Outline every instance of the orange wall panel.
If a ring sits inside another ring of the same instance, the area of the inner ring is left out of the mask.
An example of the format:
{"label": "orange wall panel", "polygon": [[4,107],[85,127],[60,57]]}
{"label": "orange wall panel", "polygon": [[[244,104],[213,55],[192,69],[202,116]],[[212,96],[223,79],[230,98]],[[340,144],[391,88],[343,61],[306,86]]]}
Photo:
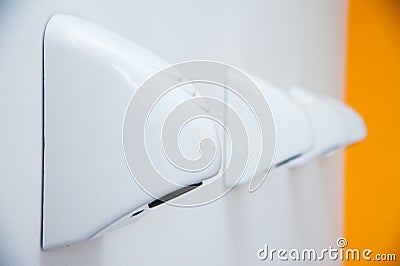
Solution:
{"label": "orange wall panel", "polygon": [[[397,253],[397,262],[383,262],[378,265],[400,265],[400,0],[350,0],[348,39],[348,51],[346,97],[347,102],[361,113],[367,124],[368,134],[366,140],[356,146],[349,149],[346,154],[346,191],[345,234],[349,244],[348,248],[369,248],[375,253]],[[346,265],[377,265],[377,262],[346,262]]]}

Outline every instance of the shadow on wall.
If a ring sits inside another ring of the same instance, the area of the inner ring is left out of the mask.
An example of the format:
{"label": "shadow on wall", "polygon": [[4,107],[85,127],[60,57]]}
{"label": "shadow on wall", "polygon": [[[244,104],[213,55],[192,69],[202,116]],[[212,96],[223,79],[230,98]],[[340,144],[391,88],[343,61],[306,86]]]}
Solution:
{"label": "shadow on wall", "polygon": [[102,242],[103,238],[101,237],[93,240],[72,245],[67,247],[59,248],[53,250],[42,252],[41,260],[40,265],[45,266],[60,265],[60,261],[61,262],[66,265],[102,265]]}

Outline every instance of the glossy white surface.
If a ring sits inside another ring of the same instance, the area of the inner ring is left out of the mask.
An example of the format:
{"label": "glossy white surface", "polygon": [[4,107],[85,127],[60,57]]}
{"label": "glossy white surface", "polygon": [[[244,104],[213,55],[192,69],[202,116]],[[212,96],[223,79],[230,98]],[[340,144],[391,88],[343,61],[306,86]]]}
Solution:
{"label": "glossy white surface", "polygon": [[271,108],[274,117],[276,130],[276,151],[274,161],[274,166],[277,167],[282,166],[294,159],[305,155],[314,147],[314,132],[310,122],[306,114],[291,98],[289,94],[258,78],[254,79],[263,93]]}
{"label": "glossy white surface", "polygon": [[364,122],[358,113],[341,101],[336,100],[332,98],[314,95],[304,89],[295,87],[290,90],[290,95],[294,100],[306,113],[309,119],[313,134],[314,144],[311,150],[302,156],[289,163],[292,167],[301,166],[310,160],[329,154],[347,146],[362,140],[366,135],[366,127]]}
{"label": "glossy white surface", "polygon": [[310,122],[310,126],[313,134],[314,144],[311,150],[299,158],[295,159],[294,161],[290,162],[290,166],[300,166],[309,161],[323,155],[344,147],[346,145],[347,133],[346,126],[339,114],[325,102],[324,98],[319,97],[305,90],[297,88],[291,88],[290,94],[294,101],[306,114]]}
{"label": "glossy white surface", "polygon": [[[150,50],[170,63],[174,63],[196,59],[204,59],[225,62],[254,74],[280,88],[288,89],[295,84],[313,92],[324,93],[338,98],[342,96],[344,82],[345,46],[347,1],[333,1],[308,0],[300,1],[287,0],[277,1],[210,1],[104,1],[100,0],[20,1],[5,0],[0,3],[1,22],[0,27],[0,120],[6,125],[0,134],[0,208],[2,215],[0,221],[0,265],[125,265],[130,262],[145,265],[256,265],[267,264],[257,259],[256,253],[265,243],[275,248],[324,248],[335,243],[336,239],[342,235],[343,209],[343,163],[341,153],[317,161],[313,161],[295,170],[289,170],[285,167],[277,169],[257,192],[249,195],[245,186],[236,190],[218,202],[196,209],[161,207],[134,224],[91,241],[45,252],[40,249],[42,174],[42,45],[44,28],[51,16],[57,13],[66,13],[80,16],[105,27]],[[327,261],[310,265],[340,265],[340,262]]]}
{"label": "glossy white surface", "polygon": [[[43,248],[48,249],[71,244],[92,238],[107,226],[107,232],[121,224],[127,224],[131,213],[137,212],[139,207],[155,199],[144,192],[137,183],[131,181],[123,153],[121,138],[122,123],[129,100],[141,84],[154,73],[169,65],[141,47],[90,22],[74,16],[58,14],[52,17],[47,25],[44,40],[44,115],[45,119],[44,128],[45,149],[44,156],[43,233]],[[312,130],[306,116],[287,95],[258,78],[253,78],[271,107],[275,123],[276,148],[273,166],[281,166],[288,161],[305,153],[312,148]],[[170,182],[181,185],[188,185],[200,182],[218,173],[221,161],[219,149],[213,164],[202,171],[193,173],[178,171],[164,156],[160,137],[164,116],[178,104],[190,98],[190,94],[181,89],[173,91],[165,96],[156,106],[149,118],[151,122],[146,134],[147,152],[158,171],[168,178]],[[215,143],[220,143],[211,123],[203,120],[185,134],[181,134],[180,143],[184,153],[192,157],[199,156],[195,143],[205,137],[211,137]],[[258,128],[257,121],[253,121],[250,128],[246,128],[250,145],[249,164],[241,182],[248,182],[253,175],[250,169],[256,169],[262,146]],[[242,120],[248,123],[252,115],[243,115],[244,106],[240,99],[231,96],[226,99]],[[159,183],[155,185],[153,195],[163,196],[173,191],[173,186]],[[120,217],[127,216],[124,223],[119,222]]]}
{"label": "glossy white surface", "polygon": [[323,100],[325,104],[334,110],[343,122],[346,133],[345,145],[349,145],[354,144],[364,139],[367,134],[367,130],[366,125],[362,117],[354,110],[343,102],[336,99],[328,98],[324,98]]}
{"label": "glossy white surface", "polygon": [[[141,189],[129,172],[124,155],[122,136],[123,124],[128,103],[140,84],[157,71],[168,65],[146,50],[131,42],[85,20],[73,16],[60,14],[52,17],[47,25],[44,40],[44,137],[45,142],[44,161],[43,231],[43,248],[48,249],[90,239],[105,227],[122,217],[136,212],[138,207],[155,200]],[[212,164],[204,170],[192,173],[179,171],[162,156],[160,132],[165,115],[178,104],[193,97],[182,89],[177,89],[166,95],[149,118],[159,123],[149,123],[147,138],[148,146],[148,156],[156,157],[153,163],[168,177],[170,182],[183,186],[194,184],[213,176],[219,171],[221,162],[219,148]],[[202,120],[187,134],[181,134],[180,139],[183,152],[191,157],[200,155],[197,145],[191,145],[197,140],[208,137],[218,144],[218,137],[211,121]],[[154,187],[153,195],[162,196],[174,191],[174,187],[160,184]],[[193,109],[202,107],[193,105]]]}

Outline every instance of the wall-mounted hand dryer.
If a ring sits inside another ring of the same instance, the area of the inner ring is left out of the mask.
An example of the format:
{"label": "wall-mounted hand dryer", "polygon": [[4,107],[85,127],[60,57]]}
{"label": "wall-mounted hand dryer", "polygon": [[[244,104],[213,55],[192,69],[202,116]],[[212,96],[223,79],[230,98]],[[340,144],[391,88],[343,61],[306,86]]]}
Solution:
{"label": "wall-mounted hand dryer", "polygon": [[[43,140],[43,197],[42,246],[45,250],[91,239],[140,219],[148,210],[168,201],[186,197],[193,198],[201,194],[209,184],[221,177],[221,190],[229,186],[230,172],[224,172],[226,165],[235,165],[229,159],[232,149],[225,137],[230,135],[220,133],[216,120],[206,119],[217,103],[227,104],[220,116],[227,126],[232,121],[240,122],[236,128],[243,130],[238,147],[248,145],[244,161],[236,162],[246,166],[242,173],[240,183],[253,182],[255,176],[265,177],[271,168],[286,165],[299,165],[308,160],[324,154],[336,147],[350,144],[364,138],[365,128],[362,120],[352,109],[337,101],[317,97],[301,90],[293,90],[290,94],[276,88],[259,78],[243,74],[239,70],[227,67],[228,71],[218,76],[217,70],[226,67],[221,63],[206,62],[202,65],[216,67],[214,71],[207,67],[208,71],[218,79],[224,80],[216,84],[224,86],[234,81],[233,73],[237,73],[239,82],[246,80],[245,95],[251,87],[256,89],[254,94],[249,94],[255,102],[261,102],[261,108],[249,105],[250,100],[242,98],[227,90],[222,99],[201,98],[195,84],[185,83],[185,75],[181,76],[181,72],[164,72],[172,66],[150,52],[134,43],[83,19],[69,15],[55,15],[48,22],[44,36],[44,98],[43,107],[44,117]],[[182,162],[206,162],[194,170],[177,164],[168,151],[171,143],[165,140],[164,128],[171,120],[166,119],[184,106],[185,115],[196,114],[194,119],[188,119],[169,140],[175,142]],[[160,95],[156,94],[150,89],[143,94],[141,88],[160,73],[165,73],[163,81],[152,85],[178,84],[183,86],[173,86]],[[132,106],[140,108],[145,105],[150,109],[149,113],[144,113],[143,120],[132,119]],[[156,99],[157,104],[149,105],[146,96]],[[264,113],[261,120],[256,117],[255,110]],[[145,171],[144,162],[152,167],[152,171]],[[152,190],[142,184],[148,181]],[[162,179],[154,179],[154,175],[161,175]],[[255,189],[265,179],[259,179]],[[197,64],[189,64],[195,71]]]}
{"label": "wall-mounted hand dryer", "polygon": [[[85,20],[70,15],[56,15],[49,21],[45,31],[44,44],[44,125],[43,230],[42,245],[45,250],[89,239],[111,229],[132,222],[145,213],[149,203],[151,208],[157,205],[156,199],[141,189],[132,177],[125,159],[123,144],[123,128],[125,113],[131,97],[140,84],[156,72],[167,66],[165,62],[139,46]],[[152,149],[154,143],[160,144],[161,139],[156,133],[160,126],[156,119],[163,122],[163,115],[171,110],[177,104],[193,97],[194,93],[190,89],[176,89],[166,96],[153,114],[148,125],[147,141],[150,142],[148,153],[152,156],[160,171],[169,172],[169,181],[182,186],[182,191],[187,191],[197,186],[204,180],[215,175],[220,170],[220,147],[216,152],[215,160],[204,170],[190,173],[179,171],[160,155],[159,149]],[[197,144],[203,138],[212,138],[217,144],[218,140],[212,121],[201,120],[195,123],[196,129],[188,134],[181,134],[180,139],[185,155],[196,158],[200,153]],[[173,192],[170,187],[160,184],[153,193],[162,196],[167,196]],[[201,109],[205,107],[193,104],[192,109]]]}

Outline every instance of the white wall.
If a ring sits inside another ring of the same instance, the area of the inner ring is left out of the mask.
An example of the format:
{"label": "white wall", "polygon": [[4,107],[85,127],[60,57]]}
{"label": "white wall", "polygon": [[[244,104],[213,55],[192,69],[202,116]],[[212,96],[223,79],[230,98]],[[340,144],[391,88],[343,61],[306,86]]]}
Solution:
{"label": "white wall", "polygon": [[[296,84],[314,91],[341,97],[344,83],[345,37],[347,6],[346,0],[336,0],[222,1],[205,0],[199,1],[143,1],[113,0],[10,1],[4,0],[0,2],[0,190],[0,265],[245,265],[266,264],[257,259],[256,251],[265,244],[278,248],[324,248],[335,244],[336,238],[342,235],[343,201],[343,163],[341,154],[311,163],[297,170],[281,169],[273,173],[256,194],[248,194],[245,188],[238,188],[220,201],[200,208],[186,209],[163,206],[137,223],[93,241],[45,252],[40,249],[41,220],[42,152],[42,38],[46,22],[54,13],[67,13],[81,16],[106,27],[140,44],[171,63],[196,59],[208,59],[224,62],[251,72],[284,89]],[[327,260],[320,265],[328,265]]]}

